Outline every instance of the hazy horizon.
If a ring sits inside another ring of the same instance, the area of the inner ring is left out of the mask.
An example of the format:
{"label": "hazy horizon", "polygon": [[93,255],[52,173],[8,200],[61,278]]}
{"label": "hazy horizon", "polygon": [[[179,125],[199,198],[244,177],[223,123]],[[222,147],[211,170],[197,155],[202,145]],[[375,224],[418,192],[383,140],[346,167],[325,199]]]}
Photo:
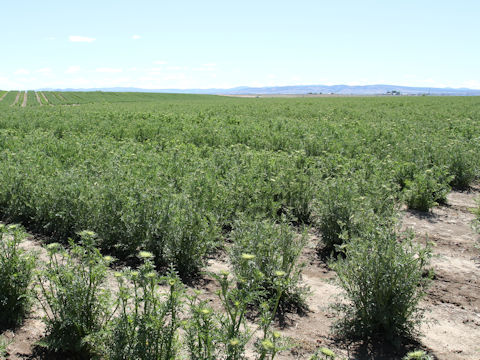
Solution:
{"label": "hazy horizon", "polygon": [[2,38],[4,54],[0,61],[0,89],[8,90],[52,88],[98,88],[131,87],[147,89],[197,89],[310,85],[384,85],[419,87],[480,89],[480,49],[474,45],[480,32],[477,16],[480,12],[480,3],[475,1],[406,1],[395,3],[374,0],[364,1],[342,0],[334,2],[301,0],[297,2],[273,1],[230,3],[222,1],[183,1],[168,3],[142,0],[134,2],[121,0],[94,1],[88,0],[78,3],[63,2],[56,0],[41,3],[28,0],[20,4],[6,3],[0,16],[5,34]]}

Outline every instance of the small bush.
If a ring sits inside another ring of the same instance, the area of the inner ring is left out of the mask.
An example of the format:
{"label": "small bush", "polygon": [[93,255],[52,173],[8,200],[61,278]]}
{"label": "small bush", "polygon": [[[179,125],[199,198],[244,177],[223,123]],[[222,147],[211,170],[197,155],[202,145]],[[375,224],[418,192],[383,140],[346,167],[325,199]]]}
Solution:
{"label": "small bush", "polygon": [[326,185],[320,197],[317,208],[317,228],[321,233],[324,246],[324,251],[329,253],[336,250],[334,249],[343,243],[342,233],[356,234],[359,230],[358,214],[363,210],[364,200],[353,182],[343,181],[339,179],[335,179]]}
{"label": "small bush", "polygon": [[405,184],[404,195],[408,208],[426,212],[440,203],[446,202],[446,197],[450,189],[449,183],[452,179],[452,176],[447,175],[447,171],[443,168],[435,167],[415,174],[413,180],[405,180]]}
{"label": "small bush", "polygon": [[[112,320],[111,334],[107,341],[107,358],[112,359],[165,360],[176,359],[179,344],[177,331],[180,326],[179,314],[184,295],[182,283],[174,271],[170,270],[166,277],[160,277],[154,269],[153,260],[153,254],[141,251],[139,255],[144,262],[137,271],[128,271],[116,274],[119,285],[119,296],[118,300],[119,316]],[[165,283],[168,287],[168,291],[165,295],[161,293],[159,283]],[[132,285],[128,284],[128,280]]]}
{"label": "small bush", "polygon": [[347,303],[336,304],[336,308],[344,317],[335,325],[339,335],[350,337],[366,339],[373,337],[380,337],[392,342],[399,337],[413,336],[417,334],[418,326],[423,314],[418,307],[418,303],[425,293],[429,278],[423,276],[430,256],[430,248],[421,248],[412,244],[412,234],[406,233],[399,235],[394,227],[388,226],[379,226],[372,221],[361,236],[351,238],[344,248],[345,256],[331,265],[337,272],[340,285],[343,289]]}
{"label": "small bush", "polygon": [[471,183],[475,180],[476,176],[476,161],[478,155],[473,150],[467,151],[463,151],[459,148],[452,150],[450,155],[449,172],[453,177],[449,184],[455,189],[460,190],[465,190],[469,188]]}
{"label": "small bush", "polygon": [[68,252],[56,243],[49,244],[47,248],[49,256],[49,261],[38,277],[38,285],[39,291],[38,298],[46,316],[44,320],[47,327],[47,337],[41,342],[49,351],[61,353],[82,358],[89,358],[97,351],[95,338],[103,331],[112,314],[112,305],[110,292],[104,288],[108,266],[112,259],[108,257],[103,257],[95,246],[95,234],[88,231],[79,233],[81,240],[79,245],[70,240],[71,250]]}
{"label": "small bush", "polygon": [[230,256],[234,274],[241,281],[248,281],[254,287],[259,287],[264,293],[264,297],[270,298],[277,292],[276,281],[280,273],[285,282],[285,288],[281,300],[281,306],[288,306],[294,305],[300,307],[304,306],[305,297],[308,289],[300,285],[302,265],[297,262],[307,237],[295,234],[286,223],[277,224],[266,220],[264,221],[241,221],[237,222],[232,233],[233,245],[231,249]]}
{"label": "small bush", "polygon": [[181,194],[170,199],[164,202],[162,210],[155,229],[152,235],[152,240],[146,245],[148,250],[154,254],[157,265],[168,267],[172,265],[183,279],[193,276],[203,267],[206,255],[217,245],[217,234],[218,230],[215,224],[211,222],[206,212],[197,206],[185,195]]}
{"label": "small bush", "polygon": [[35,266],[36,261],[33,255],[26,254],[24,250],[20,249],[19,245],[25,237],[25,233],[19,226],[15,225],[7,226],[0,224],[0,328],[12,327],[17,325],[21,322],[28,311],[31,303],[31,298],[32,292],[30,286],[33,276],[32,272]]}

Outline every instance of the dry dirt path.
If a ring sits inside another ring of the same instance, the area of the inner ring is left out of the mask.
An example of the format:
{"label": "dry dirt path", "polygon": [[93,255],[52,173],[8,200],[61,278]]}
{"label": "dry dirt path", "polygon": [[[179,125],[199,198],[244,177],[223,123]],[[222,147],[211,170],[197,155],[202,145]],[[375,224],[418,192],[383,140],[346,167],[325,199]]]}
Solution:
{"label": "dry dirt path", "polygon": [[40,106],[43,106],[43,104],[40,98],[39,92],[35,92],[36,99]]}
{"label": "dry dirt path", "polygon": [[40,92],[40,94],[44,100],[46,104],[49,104],[49,102],[47,98],[43,92]]}
{"label": "dry dirt path", "polygon": [[6,92],[0,97],[0,101],[2,101],[9,92],[8,90],[7,92]]}
{"label": "dry dirt path", "polygon": [[24,107],[26,107],[27,103],[27,90],[26,92],[25,90],[24,95],[23,101],[21,106]]}
{"label": "dry dirt path", "polygon": [[[480,236],[472,230],[471,223],[474,217],[469,210],[476,206],[475,200],[480,194],[480,186],[476,186],[469,192],[451,192],[448,196],[448,205],[436,207],[428,214],[412,211],[403,211],[403,227],[414,229],[419,242],[425,242],[428,234],[428,240],[434,243],[433,251],[435,255],[432,265],[436,275],[425,299],[421,305],[428,310],[426,317],[429,322],[422,326],[423,337],[415,344],[398,352],[383,348],[365,348],[358,344],[348,345],[336,342],[331,333],[330,328],[336,318],[329,307],[340,294],[340,288],[334,283],[335,273],[317,256],[316,247],[319,239],[312,233],[302,255],[302,261],[306,263],[303,273],[303,283],[310,287],[311,293],[307,300],[308,310],[302,314],[288,314],[278,330],[297,345],[291,350],[280,354],[278,360],[293,359],[308,359],[318,346],[325,346],[335,351],[340,358],[355,359],[401,359],[405,351],[420,348],[429,352],[435,359],[446,360],[480,360],[480,250],[475,247],[476,242],[480,240]],[[6,332],[5,336],[12,341],[8,348],[9,354],[8,360],[32,359],[32,348],[34,343],[40,339],[44,331],[44,326],[41,320],[41,314],[36,308],[21,327],[13,332]],[[204,291],[203,297],[210,300],[213,309],[221,309],[215,293],[219,285],[212,279],[207,276],[194,286]],[[223,253],[210,260],[206,270],[216,272],[229,269],[227,256]],[[21,245],[27,249],[37,251],[42,260],[46,260],[46,253],[41,247],[41,240],[31,236]]]}

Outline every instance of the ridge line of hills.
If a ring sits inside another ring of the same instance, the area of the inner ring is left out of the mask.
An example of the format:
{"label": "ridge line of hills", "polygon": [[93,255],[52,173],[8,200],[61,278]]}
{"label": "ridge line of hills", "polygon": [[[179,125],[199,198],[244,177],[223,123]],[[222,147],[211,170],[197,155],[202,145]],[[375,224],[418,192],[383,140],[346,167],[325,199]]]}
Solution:
{"label": "ridge line of hills", "polygon": [[250,87],[244,86],[225,89],[220,88],[198,89],[147,89],[131,87],[91,88],[67,88],[63,89],[55,88],[49,88],[37,89],[40,91],[85,91],[124,92],[172,93],[191,94],[235,95],[295,95],[318,94],[347,95],[380,95],[384,94],[393,95],[445,95],[468,96],[480,96],[480,89],[458,88],[411,87],[407,86],[387,85],[379,84],[377,85],[305,85],[281,86],[259,87]]}

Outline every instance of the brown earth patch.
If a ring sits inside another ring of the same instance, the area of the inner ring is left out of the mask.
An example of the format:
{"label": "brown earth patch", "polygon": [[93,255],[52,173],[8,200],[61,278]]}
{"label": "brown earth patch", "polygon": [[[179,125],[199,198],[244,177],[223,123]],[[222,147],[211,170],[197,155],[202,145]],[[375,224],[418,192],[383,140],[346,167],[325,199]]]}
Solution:
{"label": "brown earth patch", "polygon": [[21,106],[24,107],[26,107],[27,103],[27,90],[26,92],[25,90],[24,95],[23,101]]}
{"label": "brown earth patch", "polygon": [[43,104],[40,98],[40,96],[38,92],[35,92],[36,99],[40,106],[43,106]]}

